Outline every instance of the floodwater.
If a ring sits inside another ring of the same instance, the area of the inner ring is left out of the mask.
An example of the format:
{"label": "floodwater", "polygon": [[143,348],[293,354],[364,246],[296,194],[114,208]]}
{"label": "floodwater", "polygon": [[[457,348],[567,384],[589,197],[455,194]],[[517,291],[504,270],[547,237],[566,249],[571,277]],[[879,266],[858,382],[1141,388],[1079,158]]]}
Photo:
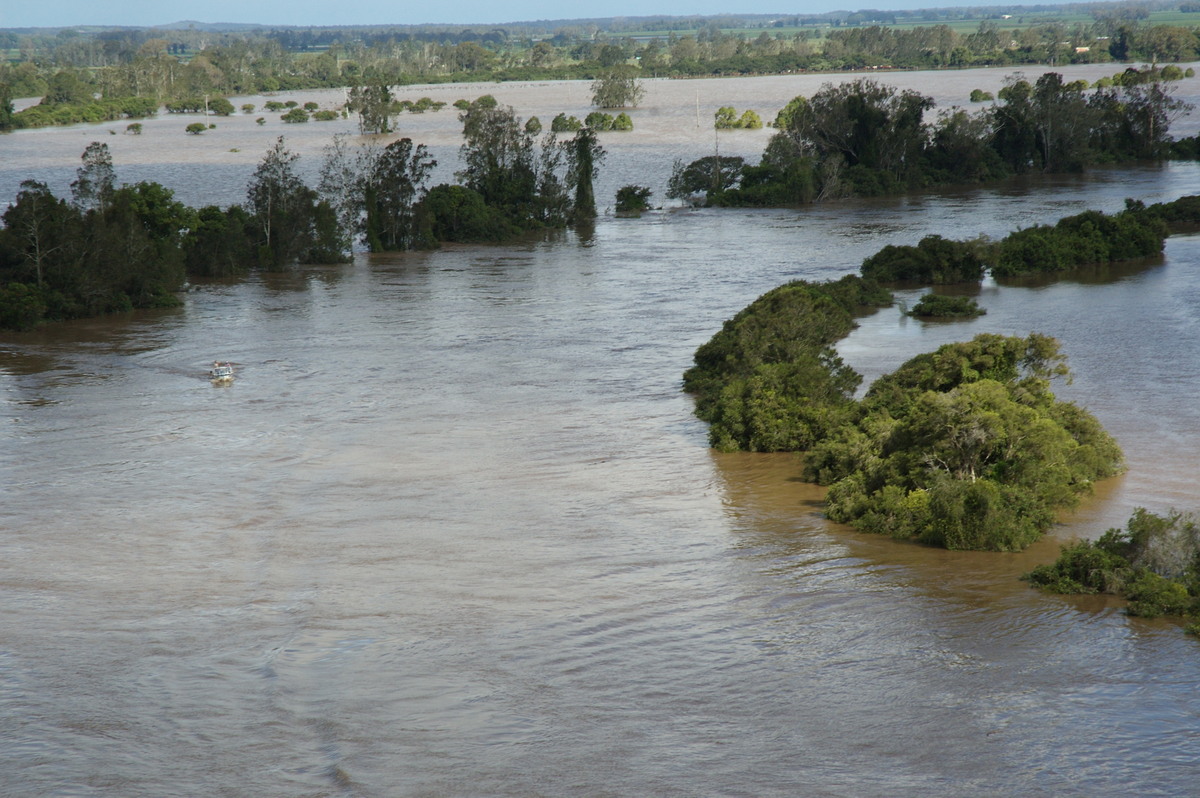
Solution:
{"label": "floodwater", "polygon": [[[1200,411],[1200,251],[1195,237],[1173,237],[1162,260],[1030,287],[984,284],[977,297],[989,314],[971,322],[926,325],[888,308],[864,319],[840,350],[870,380],[919,352],[984,331],[1059,336],[1076,377],[1058,393],[1090,407],[1127,450],[1129,474],[1106,482],[1043,541],[1022,554],[949,553],[859,534],[821,518],[820,490],[801,482],[793,455],[714,454],[678,383],[696,347],[753,298],[788,279],[840,277],[884,244],[1004,232],[1079,211],[1200,193],[1200,167],[1181,164],[800,210],[724,211],[669,209],[519,245],[357,258],[353,264],[192,286],[183,308],[82,321],[0,339],[0,795],[561,796],[1191,795],[1200,772],[1200,643],[1171,622],[1128,619],[1115,601],[1041,595],[1018,579],[1067,540],[1122,524],[1134,507],[1197,509]],[[119,180],[158,179],[189,204],[238,202],[257,160],[280,131],[312,162],[334,127],[263,125],[239,117],[198,138],[183,135],[184,119],[150,120],[142,136],[109,136]],[[673,158],[699,157],[713,133],[686,129],[695,100],[774,113],[801,78],[654,83],[629,139],[610,136],[599,198],[632,181],[661,192]],[[0,137],[4,197],[27,175],[65,191],[83,148],[104,126]],[[586,85],[481,86],[526,115],[586,111]],[[887,75],[959,97],[1003,72]],[[414,118],[452,173],[454,117],[446,111]],[[756,153],[766,135],[721,134],[720,151]],[[238,364],[232,385],[210,385],[204,370],[216,358]],[[454,100],[467,88],[413,88]]]}

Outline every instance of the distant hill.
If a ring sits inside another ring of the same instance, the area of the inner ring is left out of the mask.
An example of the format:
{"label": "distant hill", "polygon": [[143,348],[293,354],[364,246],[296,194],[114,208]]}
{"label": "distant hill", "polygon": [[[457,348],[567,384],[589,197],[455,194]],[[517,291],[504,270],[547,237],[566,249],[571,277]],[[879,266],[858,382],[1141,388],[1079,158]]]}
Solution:
{"label": "distant hill", "polygon": [[185,20],[160,25],[150,26],[155,29],[170,30],[194,30],[218,33],[233,32],[241,32],[273,27],[291,27],[289,26],[275,26],[253,23],[208,23],[191,20]]}

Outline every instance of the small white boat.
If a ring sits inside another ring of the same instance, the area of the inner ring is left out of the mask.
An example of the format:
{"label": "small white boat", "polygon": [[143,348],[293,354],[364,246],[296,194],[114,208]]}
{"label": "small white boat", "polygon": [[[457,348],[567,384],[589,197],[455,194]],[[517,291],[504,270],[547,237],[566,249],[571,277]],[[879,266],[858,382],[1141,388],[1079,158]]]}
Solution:
{"label": "small white boat", "polygon": [[215,382],[229,382],[233,380],[234,376],[234,370],[232,364],[226,363],[214,362],[213,366],[210,370],[209,374],[211,379]]}

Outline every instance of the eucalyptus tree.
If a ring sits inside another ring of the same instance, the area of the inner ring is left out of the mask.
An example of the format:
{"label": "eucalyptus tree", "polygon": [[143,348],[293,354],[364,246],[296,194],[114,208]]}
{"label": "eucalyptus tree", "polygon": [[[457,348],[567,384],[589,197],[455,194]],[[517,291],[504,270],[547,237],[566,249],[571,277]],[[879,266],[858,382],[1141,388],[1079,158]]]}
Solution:
{"label": "eucalyptus tree", "polygon": [[350,88],[346,105],[349,110],[358,114],[360,131],[363,135],[388,133],[392,131],[393,105],[393,97],[389,86],[385,84],[357,85]]}
{"label": "eucalyptus tree", "polygon": [[334,135],[330,144],[324,148],[324,156],[319,172],[318,192],[336,212],[341,228],[346,231],[359,232],[364,210],[364,181],[373,171],[382,151],[378,143],[369,139],[353,149],[349,143],[350,134],[340,133]]}
{"label": "eucalyptus tree", "polygon": [[92,142],[86,147],[82,157],[82,165],[77,169],[76,179],[71,186],[74,205],[84,212],[103,209],[111,198],[115,188],[115,172],[110,152],[106,143]]}
{"label": "eucalyptus tree", "polygon": [[69,259],[63,257],[71,244],[79,238],[80,213],[65,201],[55,196],[44,182],[30,180],[22,181],[15,203],[11,204],[1,217],[4,223],[0,233],[6,241],[4,252],[9,258],[0,274],[1,282],[32,282],[39,288],[56,281],[58,271]]}
{"label": "eucalyptus tree", "polygon": [[645,90],[636,68],[625,65],[619,65],[602,72],[592,85],[592,105],[601,108],[611,108],[636,107],[644,96]]}
{"label": "eucalyptus tree", "polygon": [[461,115],[464,141],[459,151],[464,167],[457,175],[466,187],[478,192],[488,205],[502,209],[515,220],[524,215],[523,209],[532,203],[537,190],[538,178],[534,136],[526,130],[511,107],[500,107],[490,95],[485,95],[470,104]]}
{"label": "eucalyptus tree", "polygon": [[1033,91],[1034,122],[1042,170],[1049,172],[1062,172],[1079,171],[1092,160],[1090,140],[1097,116],[1084,94],[1086,83],[1080,82],[1066,83],[1058,72],[1049,72],[1040,76],[1035,83]]}
{"label": "eucalyptus tree", "polygon": [[296,172],[295,163],[300,157],[286,148],[281,135],[261,161],[247,187],[247,210],[250,214],[258,246],[258,263],[269,268],[279,268],[291,262],[325,262],[346,260],[349,247],[349,237],[340,225],[336,209],[305,184]]}
{"label": "eucalyptus tree", "polygon": [[806,102],[791,105],[788,132],[811,148],[819,161],[840,158],[849,167],[857,166],[888,173],[902,181],[918,166],[920,155],[926,143],[926,131],[923,120],[924,113],[934,106],[933,99],[912,90],[901,91],[866,78],[845,83],[825,85]]}
{"label": "eucalyptus tree", "polygon": [[606,153],[600,144],[595,132],[588,126],[576,132],[573,139],[566,143],[568,158],[568,185],[573,189],[574,195],[573,213],[576,221],[596,217],[596,206],[593,186],[593,182],[598,173],[599,165]]}
{"label": "eucalyptus tree", "polygon": [[0,131],[4,131],[12,129],[14,125],[15,109],[13,103],[13,93],[10,85],[6,83],[0,82]]}
{"label": "eucalyptus tree", "polygon": [[363,188],[365,211],[363,229],[368,246],[373,251],[410,249],[417,245],[419,239],[416,208],[426,191],[425,183],[438,162],[429,155],[426,147],[421,144],[414,145],[410,139],[402,138],[388,145],[375,161],[373,170],[365,177]]}

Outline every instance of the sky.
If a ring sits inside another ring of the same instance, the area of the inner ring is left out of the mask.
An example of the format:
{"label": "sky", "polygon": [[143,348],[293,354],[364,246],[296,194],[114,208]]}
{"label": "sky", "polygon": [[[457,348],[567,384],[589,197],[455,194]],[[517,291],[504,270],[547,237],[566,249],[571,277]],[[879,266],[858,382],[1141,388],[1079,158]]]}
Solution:
{"label": "sky", "polygon": [[0,28],[96,25],[153,26],[188,20],[210,23],[232,22],[271,25],[345,25],[441,23],[481,24],[550,19],[599,18],[629,16],[753,13],[792,15],[864,8],[901,9],[975,5],[995,0],[808,0],[798,3],[793,0],[442,0],[435,2],[414,2],[410,0],[356,0],[349,3],[309,0],[0,0]]}

